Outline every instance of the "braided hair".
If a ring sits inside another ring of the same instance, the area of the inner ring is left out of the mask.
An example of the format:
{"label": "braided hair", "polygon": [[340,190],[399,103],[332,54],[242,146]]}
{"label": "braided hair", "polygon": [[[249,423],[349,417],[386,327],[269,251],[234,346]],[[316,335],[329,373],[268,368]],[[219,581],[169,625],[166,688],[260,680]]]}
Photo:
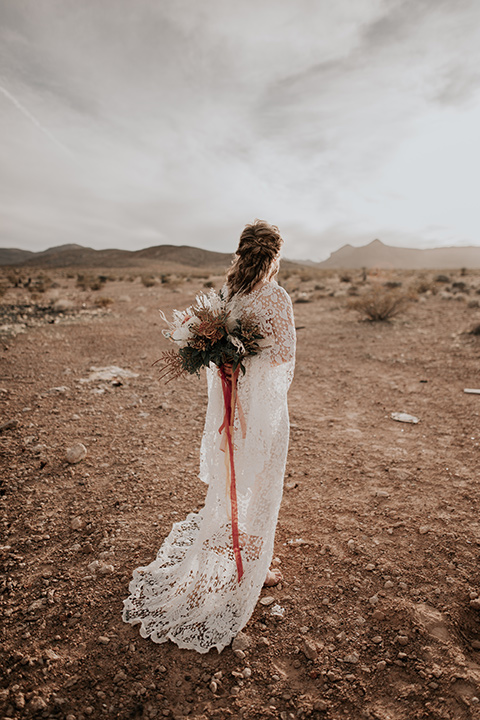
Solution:
{"label": "braided hair", "polygon": [[232,264],[226,275],[226,281],[230,297],[235,294],[248,294],[260,280],[271,277],[278,271],[279,263],[279,256],[283,240],[277,227],[261,220],[256,219],[252,224],[247,224],[240,237],[239,244]]}

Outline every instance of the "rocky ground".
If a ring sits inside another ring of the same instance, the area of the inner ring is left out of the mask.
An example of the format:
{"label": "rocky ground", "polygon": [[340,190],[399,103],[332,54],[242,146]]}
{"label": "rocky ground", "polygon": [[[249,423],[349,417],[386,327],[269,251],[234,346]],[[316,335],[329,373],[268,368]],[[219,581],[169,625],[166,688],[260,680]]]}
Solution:
{"label": "rocky ground", "polygon": [[[36,290],[4,283],[0,381],[2,469],[1,526],[1,717],[82,720],[101,718],[245,718],[302,718],[395,720],[480,718],[480,490],[479,485],[480,395],[464,393],[465,388],[480,388],[480,336],[469,332],[480,324],[480,273],[450,273],[441,282],[431,273],[362,278],[358,271],[349,278],[330,271],[322,279],[292,276],[283,282],[294,298],[298,340],[297,368],[289,399],[292,428],[285,489],[276,538],[276,555],[285,579],[282,585],[264,590],[254,614],[233,647],[203,655],[142,639],[137,627],[122,623],[121,612],[133,568],[150,563],[173,523],[202,505],[206,487],[196,477],[206,395],[204,381],[193,379],[162,385],[152,364],[167,346],[157,309],[185,308],[205,280],[180,280],[146,287],[138,277],[106,280],[95,291],[58,270],[55,280]],[[415,288],[417,298],[391,323],[369,323],[348,306],[353,296],[384,282],[402,282],[401,290]],[[394,411],[417,416],[419,423],[395,422]],[[271,611],[276,605],[283,609],[283,618]],[[115,365],[112,376],[98,371]]]}

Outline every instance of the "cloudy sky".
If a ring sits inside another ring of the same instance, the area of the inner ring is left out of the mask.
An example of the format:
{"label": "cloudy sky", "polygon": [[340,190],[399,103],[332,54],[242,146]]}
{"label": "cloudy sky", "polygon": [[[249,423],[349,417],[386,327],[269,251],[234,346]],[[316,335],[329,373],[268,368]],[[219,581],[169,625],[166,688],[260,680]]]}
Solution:
{"label": "cloudy sky", "polygon": [[71,241],[96,248],[113,247],[133,249],[164,243],[198,245],[212,250],[233,251],[244,224],[258,216],[278,225],[286,239],[285,256],[321,260],[347,242],[358,246],[378,237],[388,244],[413,247],[480,244],[480,138],[480,2],[476,0],[127,0],[0,0],[0,246],[39,250]]}

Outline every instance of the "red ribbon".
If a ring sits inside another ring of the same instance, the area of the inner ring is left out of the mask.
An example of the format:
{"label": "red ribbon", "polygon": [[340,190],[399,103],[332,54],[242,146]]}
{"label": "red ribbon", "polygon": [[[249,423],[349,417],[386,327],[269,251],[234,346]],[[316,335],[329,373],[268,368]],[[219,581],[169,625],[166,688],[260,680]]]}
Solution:
{"label": "red ribbon", "polygon": [[239,543],[238,516],[238,508],[236,490],[236,479],[234,461],[233,434],[234,419],[237,393],[236,391],[239,368],[229,377],[225,372],[221,366],[218,372],[221,378],[225,410],[223,424],[219,429],[219,433],[225,431],[227,443],[228,456],[227,471],[227,481],[229,485],[231,509],[232,541],[235,560],[237,568],[238,582],[241,580],[243,573],[243,566]]}

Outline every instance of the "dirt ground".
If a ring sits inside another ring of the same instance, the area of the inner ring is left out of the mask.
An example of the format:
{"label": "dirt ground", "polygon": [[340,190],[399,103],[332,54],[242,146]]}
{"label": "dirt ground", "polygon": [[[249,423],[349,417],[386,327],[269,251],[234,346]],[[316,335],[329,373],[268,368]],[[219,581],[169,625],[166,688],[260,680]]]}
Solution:
{"label": "dirt ground", "polygon": [[[362,285],[359,271],[350,282],[331,271],[321,282],[291,277],[285,283],[292,295],[298,332],[297,367],[289,398],[291,434],[284,494],[274,549],[285,579],[282,585],[261,591],[284,609],[283,618],[273,616],[272,605],[259,603],[244,630],[249,644],[243,655],[228,648],[202,655],[140,637],[138,627],[122,622],[121,610],[133,569],[154,559],[173,522],[202,506],[206,488],[197,477],[199,448],[206,402],[205,378],[162,384],[153,363],[167,346],[158,310],[187,307],[203,280],[144,286],[139,278],[108,281],[99,291],[81,290],[61,270],[57,278],[35,303],[57,303],[55,312],[32,310],[32,295],[22,286],[5,291],[0,307],[25,305],[19,318],[11,307],[2,331],[0,380],[2,469],[1,526],[1,718],[43,717],[76,720],[112,718],[245,718],[295,718],[400,720],[480,718],[480,452],[480,395],[464,393],[464,388],[480,388],[480,336],[468,333],[480,320],[480,273],[449,273],[449,282],[433,282],[435,273],[391,273],[386,280],[425,285],[405,312],[388,323],[366,323],[348,305],[350,296],[387,277],[375,276]],[[94,368],[116,366],[137,375],[116,380],[88,380]],[[87,448],[86,458],[72,465],[65,460],[66,449],[78,441]],[[391,412],[409,413],[420,419],[416,425],[393,420]]]}

